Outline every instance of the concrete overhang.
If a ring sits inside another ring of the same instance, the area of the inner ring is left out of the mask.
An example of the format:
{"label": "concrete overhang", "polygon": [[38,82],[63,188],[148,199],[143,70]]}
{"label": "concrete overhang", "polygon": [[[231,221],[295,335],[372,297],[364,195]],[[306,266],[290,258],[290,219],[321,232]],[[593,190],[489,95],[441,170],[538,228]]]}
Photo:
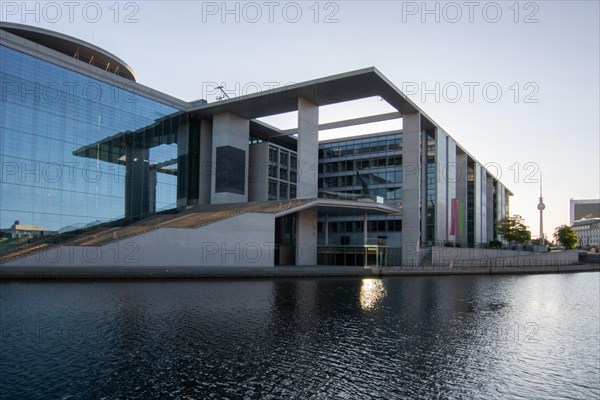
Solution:
{"label": "concrete overhang", "polygon": [[0,29],[33,42],[40,45],[81,60],[104,70],[110,71],[118,75],[135,82],[136,80],[133,69],[117,56],[97,46],[79,39],[57,32],[33,26],[8,22],[0,21]]}
{"label": "concrete overhang", "polygon": [[388,205],[372,202],[346,200],[319,198],[307,202],[275,214],[277,218],[304,210],[315,209],[320,213],[326,213],[331,216],[362,216],[366,213],[369,215],[402,215],[402,210]]}
{"label": "concrete overhang", "polygon": [[383,75],[374,67],[367,68],[339,74],[247,95],[206,104],[191,104],[187,111],[199,118],[210,118],[216,114],[230,112],[247,119],[254,119],[296,111],[298,106],[298,98],[303,97],[318,106],[323,106],[378,96],[385,100],[401,114],[420,112],[422,117],[421,123],[424,130],[437,127],[434,122]]}

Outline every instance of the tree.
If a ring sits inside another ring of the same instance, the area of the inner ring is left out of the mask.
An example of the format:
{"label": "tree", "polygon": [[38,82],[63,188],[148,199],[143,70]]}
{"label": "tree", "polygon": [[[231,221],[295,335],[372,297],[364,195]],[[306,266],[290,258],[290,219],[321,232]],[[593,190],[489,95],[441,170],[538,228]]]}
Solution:
{"label": "tree", "polygon": [[502,238],[510,243],[513,242],[520,244],[526,244],[531,238],[531,233],[528,228],[524,223],[524,219],[519,215],[515,215],[513,216],[505,217],[495,223],[497,233],[502,236]]}
{"label": "tree", "polygon": [[561,225],[555,229],[554,236],[555,240],[561,243],[561,245],[568,249],[576,248],[578,245],[578,239],[577,235],[573,229],[573,228],[567,225]]}

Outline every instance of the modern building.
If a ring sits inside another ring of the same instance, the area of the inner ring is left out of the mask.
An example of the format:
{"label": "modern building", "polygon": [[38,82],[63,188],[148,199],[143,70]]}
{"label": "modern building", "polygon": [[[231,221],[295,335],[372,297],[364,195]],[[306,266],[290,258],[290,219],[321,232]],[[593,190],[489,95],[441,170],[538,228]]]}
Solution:
{"label": "modern building", "polygon": [[573,222],[572,227],[577,235],[579,244],[583,249],[589,249],[593,247],[600,248],[600,218],[584,218]]}
{"label": "modern building", "polygon": [[[319,146],[319,194],[324,197],[331,196],[351,197],[365,195],[403,210],[403,216],[387,215],[370,218],[368,243],[383,243],[397,245],[407,233],[406,223],[415,224],[412,240],[418,241],[422,246],[431,246],[435,244],[456,244],[466,247],[485,247],[490,241],[498,239],[494,229],[494,222],[508,214],[510,192],[475,159],[456,143],[452,137],[438,127],[430,130],[424,130],[418,139],[419,150],[408,153],[409,146],[416,147],[414,143],[407,142],[403,130],[321,142]],[[319,225],[320,243],[362,245],[362,220],[352,216],[332,218],[321,216]],[[326,219],[330,229],[325,234],[324,226]]]}
{"label": "modern building", "polygon": [[600,199],[570,199],[570,225],[573,226],[575,222],[584,218],[600,218]]}
{"label": "modern building", "polygon": [[[467,246],[480,246],[496,238],[493,222],[508,213],[510,191],[480,163],[376,69],[372,67],[212,103],[203,100],[187,103],[137,83],[132,69],[123,60],[91,44],[66,35],[34,27],[2,22],[0,26],[1,107],[0,112],[0,230],[7,230],[15,220],[56,233],[22,248],[7,247],[0,261],[12,265],[29,263],[127,265],[130,261],[144,265],[269,266],[280,264],[311,265],[328,262],[321,250],[335,245],[354,253],[352,264],[372,265],[372,249],[379,264],[380,249],[400,249],[394,264],[420,262],[423,247],[447,241]],[[320,125],[319,107],[378,96],[396,111]],[[318,143],[319,131],[394,119],[402,121],[402,130]],[[265,123],[261,118],[297,111],[297,128],[285,131]]]}

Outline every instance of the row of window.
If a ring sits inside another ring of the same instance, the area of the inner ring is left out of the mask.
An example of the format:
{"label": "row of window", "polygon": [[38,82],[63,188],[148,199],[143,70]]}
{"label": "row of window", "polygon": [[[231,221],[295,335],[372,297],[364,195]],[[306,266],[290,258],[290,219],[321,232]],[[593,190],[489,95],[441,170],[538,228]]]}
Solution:
{"label": "row of window", "polygon": [[324,159],[340,157],[358,154],[362,154],[389,151],[401,151],[402,147],[402,136],[401,134],[380,138],[357,139],[347,141],[321,144],[319,151],[319,158]]}
{"label": "row of window", "polygon": [[288,182],[295,183],[297,182],[297,155],[293,152],[276,147],[272,145],[269,145],[269,158],[268,173],[270,178],[273,178]]}
{"label": "row of window", "polygon": [[318,188],[333,188],[351,186],[362,186],[363,182],[368,186],[374,185],[391,184],[395,184],[402,183],[403,174],[401,169],[383,171],[375,173],[346,175],[342,176],[327,177],[319,178],[318,183]]}
{"label": "row of window", "polygon": [[297,155],[293,152],[286,150],[270,145],[269,148],[269,162],[273,164],[277,164],[283,166],[288,167],[292,169],[297,169]]}
{"label": "row of window", "polygon": [[296,198],[297,194],[297,185],[279,181],[273,179],[269,179],[268,186],[268,200],[283,200]]}
{"label": "row of window", "polygon": [[395,157],[387,157],[357,160],[351,160],[328,162],[320,162],[318,168],[318,173],[321,174],[333,173],[349,171],[355,171],[369,169],[385,168],[391,166],[402,166],[402,156],[397,156]]}
{"label": "row of window", "polygon": [[[393,220],[375,220],[367,221],[367,228],[368,232],[402,232],[402,220],[398,219]],[[364,221],[338,221],[328,223],[329,233],[363,233]],[[320,221],[319,220],[317,228],[318,232],[324,232],[324,222]]]}

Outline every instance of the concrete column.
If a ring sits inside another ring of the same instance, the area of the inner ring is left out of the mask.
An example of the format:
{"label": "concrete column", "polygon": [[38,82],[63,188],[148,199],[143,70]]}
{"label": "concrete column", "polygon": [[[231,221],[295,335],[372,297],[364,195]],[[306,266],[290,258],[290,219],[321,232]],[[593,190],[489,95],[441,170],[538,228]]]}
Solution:
{"label": "concrete column", "polygon": [[486,177],[486,222],[486,227],[487,235],[486,239],[488,242],[494,240],[493,236],[494,226],[495,217],[493,213],[493,183],[494,185],[493,179],[489,174]]}
{"label": "concrete column", "polygon": [[317,210],[304,210],[299,212],[298,211],[297,228],[296,265],[317,265]]}
{"label": "concrete column", "polygon": [[363,245],[367,245],[368,243],[368,214],[366,211],[363,216]]}
{"label": "concrete column", "polygon": [[504,218],[504,202],[505,190],[503,185],[498,180],[497,187],[497,220]]}
{"label": "concrete column", "polygon": [[447,148],[447,163],[446,167],[447,193],[446,216],[447,214],[447,240],[455,241],[457,235],[451,234],[452,214],[452,199],[455,199],[457,194],[456,192],[458,172],[456,156],[456,143],[452,137],[448,137]]}
{"label": "concrete column", "polygon": [[482,240],[482,194],[481,165],[477,162],[473,162],[474,176],[474,237],[474,243],[476,247]]}
{"label": "concrete column", "polygon": [[150,179],[149,150],[130,143],[127,148],[126,153],[125,190],[125,216],[127,219],[140,218],[147,215],[150,211]]}
{"label": "concrete column", "polygon": [[269,165],[269,143],[264,142],[264,143],[253,144],[249,146],[249,162],[248,185],[249,201],[268,201]]}
{"label": "concrete column", "polygon": [[403,174],[404,178],[403,189],[403,204],[402,241],[403,253],[402,262],[408,264],[418,264],[420,260],[421,218],[421,178],[422,174],[421,155],[421,139],[422,135],[420,121],[420,113],[403,114]]}
{"label": "concrete column", "polygon": [[368,255],[368,251],[366,247],[368,243],[368,216],[367,212],[365,212],[363,218],[363,236],[364,254],[364,264],[365,268],[367,265],[368,259],[367,261]]}
{"label": "concrete column", "polygon": [[249,124],[249,120],[228,112],[215,115],[213,118],[212,157],[214,168],[211,178],[211,203],[216,204],[242,202],[248,202]]}
{"label": "concrete column", "polygon": [[448,194],[448,188],[449,180],[447,175],[448,153],[447,155],[448,143],[448,138],[446,133],[442,129],[437,129],[436,136],[436,193],[435,216],[435,236],[434,240],[439,241],[444,241],[448,239],[449,228],[448,227],[448,205],[449,201]]}
{"label": "concrete column", "polygon": [[318,198],[318,192],[318,110],[318,106],[305,99],[300,97],[298,100],[298,140],[297,144],[298,170],[297,198]]}
{"label": "concrete column", "polygon": [[480,190],[481,201],[480,229],[481,235],[480,242],[487,243],[487,220],[488,222],[487,213],[487,174],[485,168],[480,164],[480,179],[481,191]]}
{"label": "concrete column", "polygon": [[212,165],[212,121],[206,119],[202,119],[200,125],[200,151],[199,180],[200,178],[199,187],[199,198],[198,204],[205,205],[211,204],[211,186],[213,170]]}

